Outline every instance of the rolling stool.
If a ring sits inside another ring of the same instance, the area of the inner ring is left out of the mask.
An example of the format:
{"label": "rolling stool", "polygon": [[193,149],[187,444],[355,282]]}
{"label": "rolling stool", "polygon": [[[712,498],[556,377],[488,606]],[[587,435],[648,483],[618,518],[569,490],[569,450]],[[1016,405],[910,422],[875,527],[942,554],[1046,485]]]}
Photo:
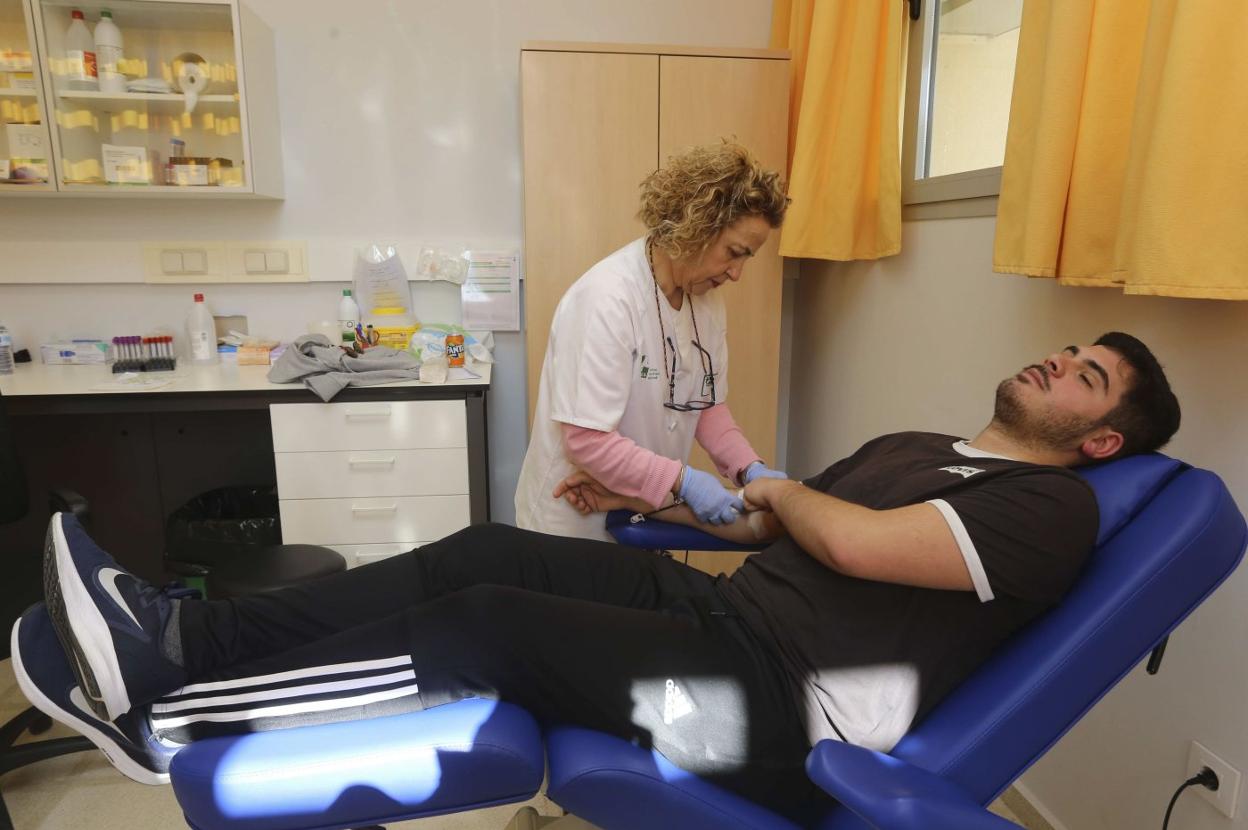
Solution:
{"label": "rolling stool", "polygon": [[249,549],[244,553],[237,553],[209,571],[206,578],[207,595],[213,599],[223,599],[260,593],[311,580],[346,570],[345,559],[334,550],[316,545],[292,544]]}

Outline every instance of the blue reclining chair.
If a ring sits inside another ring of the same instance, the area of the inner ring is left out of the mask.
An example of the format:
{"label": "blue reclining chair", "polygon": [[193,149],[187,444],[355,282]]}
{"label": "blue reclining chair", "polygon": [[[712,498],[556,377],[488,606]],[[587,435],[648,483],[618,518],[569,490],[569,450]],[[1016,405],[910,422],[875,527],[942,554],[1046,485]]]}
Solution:
{"label": "blue reclining chair", "polygon": [[[806,767],[811,779],[840,802],[801,825],[826,830],[873,827],[883,830],[998,830],[1015,826],[983,809],[1046,751],[1126,673],[1152,651],[1149,670],[1155,672],[1166,638],[1240,563],[1248,538],[1244,519],[1218,476],[1154,453],[1080,470],[1097,495],[1101,516],[1096,551],[1076,585],[1060,605],[1019,632],[886,755],[835,741],[821,741],[808,756]],[[567,810],[607,830],[660,826],[690,828],[795,828],[795,823],[673,767],[662,757],[606,735],[567,726],[548,734],[549,797]],[[711,549],[711,542],[691,538],[689,529],[616,517],[609,524],[619,541],[648,548]]]}
{"label": "blue reclining chair", "polygon": [[[1243,555],[1248,528],[1222,482],[1214,475],[1157,454],[1131,458],[1083,471],[1102,505],[1098,549],[1066,601],[1015,636],[886,755],[832,741],[820,742],[806,761],[811,778],[840,802],[799,825],[828,830],[875,827],[891,830],[997,830],[1014,826],[982,809],[1024,771],[1230,574]],[[471,700],[407,715],[201,741],[180,752],[170,775],[188,822],[199,830],[330,830],[524,800],[540,787],[544,761],[540,733],[528,714],[508,704]],[[674,767],[659,755],[609,735],[562,726],[546,734],[549,797],[564,809],[607,830],[660,827],[705,828],[795,828],[795,822]],[[630,523],[626,516],[611,519],[619,540],[642,547],[707,550],[723,546],[663,522]]]}

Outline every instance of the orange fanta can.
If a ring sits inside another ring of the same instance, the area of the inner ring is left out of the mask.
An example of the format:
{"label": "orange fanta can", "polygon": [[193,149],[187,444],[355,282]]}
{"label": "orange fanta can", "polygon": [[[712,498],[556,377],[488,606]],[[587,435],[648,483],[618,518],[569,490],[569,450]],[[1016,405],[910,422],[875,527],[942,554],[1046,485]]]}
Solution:
{"label": "orange fanta can", "polygon": [[462,334],[448,334],[445,339],[445,353],[449,367],[463,367],[465,362],[465,355],[464,338]]}

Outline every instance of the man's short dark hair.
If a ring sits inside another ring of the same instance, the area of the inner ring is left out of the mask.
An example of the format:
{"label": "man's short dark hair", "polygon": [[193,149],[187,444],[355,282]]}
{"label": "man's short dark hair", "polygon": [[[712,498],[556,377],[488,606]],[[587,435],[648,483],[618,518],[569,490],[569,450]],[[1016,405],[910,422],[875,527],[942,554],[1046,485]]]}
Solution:
{"label": "man's short dark hair", "polygon": [[1119,404],[1101,421],[1123,435],[1124,444],[1115,457],[1155,451],[1165,445],[1179,428],[1181,414],[1179,405],[1161,365],[1146,345],[1133,336],[1120,332],[1108,332],[1095,341],[1095,345],[1107,347],[1122,356],[1132,370],[1128,388]]}

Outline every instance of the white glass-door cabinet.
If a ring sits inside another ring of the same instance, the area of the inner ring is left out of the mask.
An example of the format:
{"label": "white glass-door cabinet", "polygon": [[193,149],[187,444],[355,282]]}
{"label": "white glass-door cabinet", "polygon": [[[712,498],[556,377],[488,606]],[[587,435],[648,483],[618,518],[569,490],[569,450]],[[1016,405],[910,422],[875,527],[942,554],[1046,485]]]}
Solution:
{"label": "white glass-door cabinet", "polygon": [[0,4],[27,1],[34,26],[38,80],[47,112],[55,195],[192,198],[221,196],[282,198],[282,180],[272,32],[255,14],[235,0],[87,0],[0,0]]}

